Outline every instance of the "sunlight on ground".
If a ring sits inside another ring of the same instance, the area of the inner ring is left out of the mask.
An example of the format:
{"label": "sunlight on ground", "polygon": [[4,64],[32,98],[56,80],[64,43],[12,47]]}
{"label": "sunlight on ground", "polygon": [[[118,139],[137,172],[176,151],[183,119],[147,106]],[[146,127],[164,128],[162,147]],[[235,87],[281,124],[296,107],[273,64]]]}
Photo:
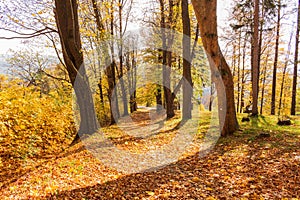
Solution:
{"label": "sunlight on ground", "polygon": [[[84,198],[100,196],[107,199],[111,199],[119,197],[132,197],[152,199],[165,197],[179,199],[188,194],[196,198],[221,197],[225,195],[229,197],[260,198],[274,198],[291,197],[293,193],[300,195],[299,177],[300,153],[299,149],[300,141],[300,131],[299,116],[292,118],[293,125],[282,127],[275,125],[277,118],[266,116],[255,119],[251,118],[251,122],[240,123],[241,129],[232,136],[220,138],[216,146],[205,157],[200,158],[198,154],[204,132],[209,126],[209,117],[204,117],[200,123],[199,131],[195,136],[192,144],[181,157],[179,161],[153,172],[126,175],[104,165],[90,153],[82,143],[76,145],[57,155],[51,155],[46,158],[30,158],[22,159],[1,157],[1,165],[6,167],[6,171],[1,170],[1,186],[0,195],[2,199],[9,198],[15,199],[42,198],[51,195],[53,199],[58,199],[71,196],[78,198]],[[107,127],[102,129],[114,145],[121,149],[132,152],[141,153],[145,152],[153,147],[159,147],[170,142],[176,133],[176,127],[180,119],[177,115],[174,119],[165,122],[166,126],[162,131],[145,138],[137,138],[127,135],[116,126]],[[258,135],[262,133],[269,133],[270,137],[263,138]],[[144,122],[134,121],[141,127]],[[13,167],[14,163],[20,163],[14,167],[8,168],[8,164]],[[251,127],[254,123],[258,126]],[[153,186],[147,186],[150,182]]]}

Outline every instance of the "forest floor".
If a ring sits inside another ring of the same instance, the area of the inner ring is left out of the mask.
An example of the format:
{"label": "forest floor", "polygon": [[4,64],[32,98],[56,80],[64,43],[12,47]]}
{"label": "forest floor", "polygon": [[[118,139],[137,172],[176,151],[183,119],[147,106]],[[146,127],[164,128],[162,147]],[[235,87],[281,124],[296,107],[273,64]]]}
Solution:
{"label": "forest floor", "polygon": [[[295,199],[300,198],[300,116],[292,117],[292,126],[276,126],[277,118],[268,116],[264,117],[252,118],[250,122],[240,122],[243,115],[239,116],[240,130],[232,136],[220,138],[212,149],[204,156],[199,156],[199,150],[207,129],[209,120],[200,120],[200,127],[191,144],[178,160],[164,167],[140,173],[126,173],[118,171],[98,160],[83,141],[58,154],[39,157],[30,157],[22,158],[8,157],[1,153],[0,172],[0,199],[7,199],[236,199]],[[141,131],[146,126],[152,128],[149,124],[155,119],[159,120],[159,116],[149,115],[149,110],[140,110],[132,116],[133,120],[123,125],[107,127],[102,129],[105,134],[117,148],[135,153],[143,153],[149,151],[151,147],[162,146],[169,143],[179,130],[178,125],[180,118],[178,114],[173,120],[167,121],[163,130],[151,135],[145,136]],[[137,137],[124,133],[137,128],[141,134]],[[208,118],[209,113],[203,113]]]}

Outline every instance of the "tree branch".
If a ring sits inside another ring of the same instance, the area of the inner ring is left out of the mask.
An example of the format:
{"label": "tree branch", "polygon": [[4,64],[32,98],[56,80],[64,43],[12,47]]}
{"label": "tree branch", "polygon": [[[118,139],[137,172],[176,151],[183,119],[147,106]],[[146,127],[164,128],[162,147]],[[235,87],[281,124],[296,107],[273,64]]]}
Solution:
{"label": "tree branch", "polygon": [[[0,30],[8,31],[19,35],[21,36],[7,37],[0,37],[0,39],[8,39],[6,40],[13,39],[27,39],[41,35],[43,35],[49,33],[56,32],[57,34],[57,31],[51,28],[47,27],[46,27],[42,29],[34,32],[32,33],[23,33],[9,29],[5,28],[0,28]],[[48,30],[50,31],[47,31]]]}
{"label": "tree branch", "polygon": [[64,82],[70,83],[70,81],[68,79],[56,77],[50,74],[43,70],[39,70],[42,72],[47,76],[54,79],[61,81],[66,81]]}

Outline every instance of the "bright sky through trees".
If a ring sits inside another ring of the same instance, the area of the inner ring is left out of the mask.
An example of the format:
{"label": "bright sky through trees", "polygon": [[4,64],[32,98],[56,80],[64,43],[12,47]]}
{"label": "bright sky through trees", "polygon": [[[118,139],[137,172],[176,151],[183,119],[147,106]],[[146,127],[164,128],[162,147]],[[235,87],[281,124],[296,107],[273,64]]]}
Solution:
{"label": "bright sky through trees", "polygon": [[[222,27],[228,25],[225,23],[229,13],[229,11],[232,0],[227,1],[223,0],[219,0],[218,3],[218,20],[221,22],[218,24]],[[9,49],[13,49],[15,50],[21,45],[23,45],[19,43],[23,40],[19,39],[12,39],[8,40],[0,40],[0,55],[2,54],[6,54]],[[143,10],[145,6],[150,1],[142,0],[136,0],[134,6],[133,5],[134,12],[132,12],[136,15],[143,15]],[[10,32],[2,30],[0,30],[0,35],[3,37],[8,37],[17,36]],[[128,28],[131,29],[135,29],[139,27],[135,21],[134,23],[130,23]],[[137,19],[141,18],[143,17],[139,17]]]}
{"label": "bright sky through trees", "polygon": [[[10,48],[13,49],[17,48],[18,45],[20,45],[20,40],[18,39],[15,39],[11,40],[1,40],[0,43],[0,54],[5,54]],[[0,35],[3,37],[11,37],[12,35],[12,34],[7,32],[7,31],[0,30]]]}

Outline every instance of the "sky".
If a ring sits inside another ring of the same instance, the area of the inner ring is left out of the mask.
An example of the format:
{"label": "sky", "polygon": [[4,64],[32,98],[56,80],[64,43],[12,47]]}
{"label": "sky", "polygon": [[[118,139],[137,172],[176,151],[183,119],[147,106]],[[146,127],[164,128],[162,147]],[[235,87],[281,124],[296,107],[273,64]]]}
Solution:
{"label": "sky", "polygon": [[[226,27],[230,25],[229,24],[225,22],[229,21],[227,20],[230,14],[230,8],[232,4],[233,1],[231,0],[218,0],[218,7],[217,13],[218,19],[218,23],[220,27]],[[13,50],[19,49],[17,48],[21,46],[20,41],[22,40],[18,39],[6,40],[0,39],[0,55],[6,54],[9,49],[15,49]],[[136,14],[141,13],[139,14],[143,14],[143,7],[145,6],[139,6],[142,8],[138,8],[138,4],[142,5],[146,5],[146,2],[148,2],[148,0],[133,0],[137,3],[135,3],[136,10],[133,12]],[[11,33],[6,31],[0,30],[0,36],[5,37],[11,37],[12,35]],[[219,30],[219,34],[221,33],[222,29],[220,28]]]}
{"label": "sky", "polygon": [[[5,54],[10,48],[14,49],[17,48],[18,45],[20,45],[20,41],[22,41],[18,39],[6,40],[1,39],[0,42],[0,54]],[[1,37],[10,37],[11,35],[11,34],[5,31],[1,30],[0,29],[0,33]]]}
{"label": "sky", "polygon": [[[1,39],[0,42],[0,54],[6,54],[6,52],[10,49],[16,49],[21,45],[20,42],[21,41],[20,39],[16,39],[6,40]],[[228,13],[226,9],[228,9],[229,6],[232,1],[233,0],[219,0],[218,3],[218,18],[219,16],[220,20],[225,19],[228,15]],[[0,30],[0,36],[3,37],[11,37],[12,35],[11,33],[3,30]],[[140,1],[135,1],[144,4],[141,2],[148,2],[144,0],[138,0]]]}

